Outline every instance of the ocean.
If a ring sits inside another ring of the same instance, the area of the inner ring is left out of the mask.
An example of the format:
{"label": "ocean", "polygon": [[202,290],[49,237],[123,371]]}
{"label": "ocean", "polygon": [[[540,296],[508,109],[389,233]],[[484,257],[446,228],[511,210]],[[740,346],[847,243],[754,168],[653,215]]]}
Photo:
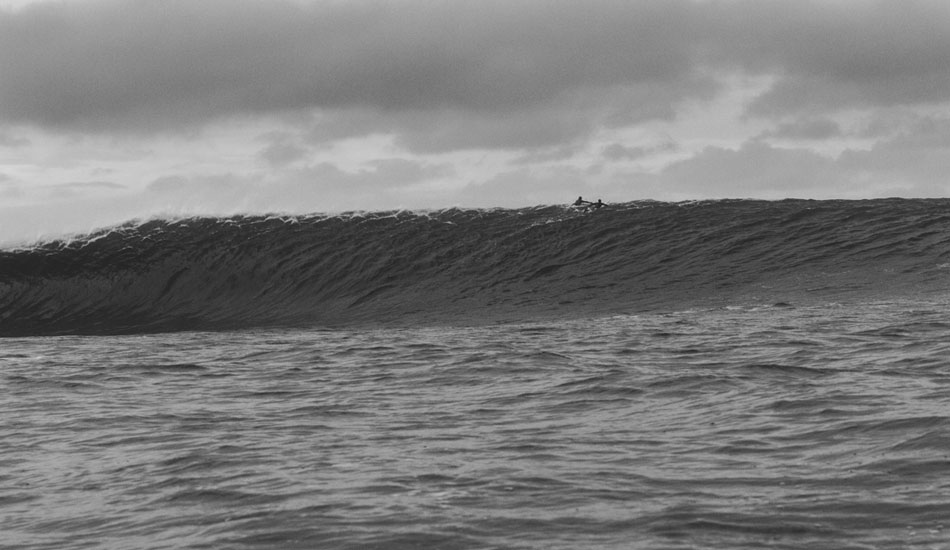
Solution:
{"label": "ocean", "polygon": [[637,201],[586,213],[562,207],[143,220],[79,236],[0,249],[0,548],[33,549],[306,549],[949,548],[950,528],[950,200],[881,199],[862,201]]}

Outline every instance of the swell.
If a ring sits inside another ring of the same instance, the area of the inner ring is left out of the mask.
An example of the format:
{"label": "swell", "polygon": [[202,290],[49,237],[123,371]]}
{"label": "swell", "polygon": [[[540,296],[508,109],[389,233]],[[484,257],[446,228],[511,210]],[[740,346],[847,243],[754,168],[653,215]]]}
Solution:
{"label": "swell", "polygon": [[681,203],[633,202],[586,214],[557,206],[510,210],[446,210],[420,213],[396,212],[299,217],[251,216],[134,222],[69,240],[47,242],[25,249],[0,251],[0,335],[95,334],[182,330],[216,330],[275,325],[336,325],[359,323],[479,323],[556,316],[594,315],[740,300],[771,303],[940,291],[950,271],[950,201],[889,199],[868,201],[716,201]]}

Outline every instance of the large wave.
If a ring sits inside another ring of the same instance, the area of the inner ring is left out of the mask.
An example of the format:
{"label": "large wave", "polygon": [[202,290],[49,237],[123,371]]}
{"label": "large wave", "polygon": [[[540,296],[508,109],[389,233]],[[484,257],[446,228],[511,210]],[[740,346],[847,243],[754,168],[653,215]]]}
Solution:
{"label": "large wave", "polygon": [[333,326],[380,323],[478,323],[620,313],[732,303],[794,303],[942,292],[950,279],[950,201],[884,199],[867,201],[737,200],[677,203],[633,202],[586,213],[556,206],[509,210],[446,210],[427,212],[352,213],[340,216],[199,218],[135,222],[78,237],[0,252],[0,335],[101,334],[180,330],[219,330],[281,325]]}

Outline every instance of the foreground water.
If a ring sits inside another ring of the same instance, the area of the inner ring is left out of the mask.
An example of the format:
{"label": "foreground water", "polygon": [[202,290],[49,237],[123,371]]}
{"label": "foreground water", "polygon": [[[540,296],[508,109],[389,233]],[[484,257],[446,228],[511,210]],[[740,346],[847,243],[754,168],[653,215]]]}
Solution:
{"label": "foreground water", "polygon": [[110,548],[447,548],[937,548],[950,541],[950,322],[945,298],[782,307],[738,307],[475,327],[427,327],[349,330],[280,329],[89,337],[70,336],[5,339],[0,350],[0,547],[31,549]]}

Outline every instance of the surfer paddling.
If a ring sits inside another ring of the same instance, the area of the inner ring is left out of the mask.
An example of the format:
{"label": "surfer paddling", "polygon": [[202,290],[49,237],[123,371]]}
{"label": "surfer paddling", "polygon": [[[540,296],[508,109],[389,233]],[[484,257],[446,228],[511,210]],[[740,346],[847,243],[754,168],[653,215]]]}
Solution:
{"label": "surfer paddling", "polygon": [[599,199],[595,202],[587,201],[582,198],[582,196],[579,196],[572,206],[576,208],[585,210],[586,211],[595,210],[607,205]]}

